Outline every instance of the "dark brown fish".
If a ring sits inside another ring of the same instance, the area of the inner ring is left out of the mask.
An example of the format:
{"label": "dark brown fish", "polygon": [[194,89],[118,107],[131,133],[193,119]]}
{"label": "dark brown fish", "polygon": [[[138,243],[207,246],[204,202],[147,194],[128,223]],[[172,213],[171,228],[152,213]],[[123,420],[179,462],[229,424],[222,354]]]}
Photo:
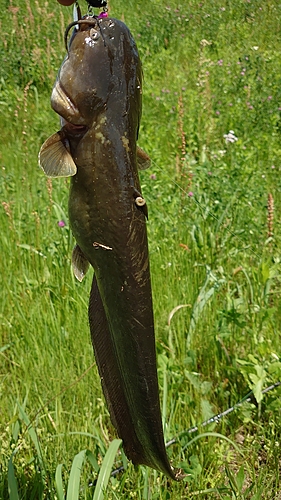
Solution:
{"label": "dark brown fish", "polygon": [[53,108],[62,118],[62,129],[47,140],[42,147],[39,156],[41,166],[47,175],[55,177],[72,175],[69,202],[69,216],[72,230],[77,242],[72,258],[74,271],[77,278],[82,281],[90,262],[95,272],[90,296],[89,319],[93,346],[104,393],[113,423],[123,441],[125,452],[134,464],[144,464],[160,471],[176,480],[176,474],[169,464],[164,443],[158,390],[153,313],[146,226],[147,207],[141,193],[137,164],[142,168],[147,166],[149,159],[136,145],[141,114],[142,73],[140,60],[134,40],[125,24],[113,18],[101,19],[87,17],[81,21],[71,40],[68,55],[62,65],[52,93],[51,103]]}

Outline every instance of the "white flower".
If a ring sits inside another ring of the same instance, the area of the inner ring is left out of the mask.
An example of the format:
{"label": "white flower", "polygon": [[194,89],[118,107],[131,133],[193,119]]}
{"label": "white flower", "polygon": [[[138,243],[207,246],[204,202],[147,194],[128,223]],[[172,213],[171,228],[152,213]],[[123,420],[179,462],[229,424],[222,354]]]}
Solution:
{"label": "white flower", "polygon": [[228,134],[224,134],[224,138],[227,144],[228,143],[233,143],[237,141],[238,139],[235,135],[233,130],[230,130]]}

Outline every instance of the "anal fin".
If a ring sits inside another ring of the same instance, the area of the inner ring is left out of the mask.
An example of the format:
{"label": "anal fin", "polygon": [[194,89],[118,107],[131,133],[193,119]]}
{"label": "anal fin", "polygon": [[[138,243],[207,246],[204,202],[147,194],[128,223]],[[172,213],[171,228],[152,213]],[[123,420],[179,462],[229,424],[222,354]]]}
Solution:
{"label": "anal fin", "polygon": [[125,393],[124,382],[118,364],[117,358],[104,308],[97,283],[96,277],[94,274],[90,296],[89,307],[89,320],[92,343],[104,394],[109,410],[112,423],[116,429],[119,437],[123,440],[124,448],[128,457],[136,463],[139,463],[137,458],[144,455],[144,450],[136,435],[130,411]]}

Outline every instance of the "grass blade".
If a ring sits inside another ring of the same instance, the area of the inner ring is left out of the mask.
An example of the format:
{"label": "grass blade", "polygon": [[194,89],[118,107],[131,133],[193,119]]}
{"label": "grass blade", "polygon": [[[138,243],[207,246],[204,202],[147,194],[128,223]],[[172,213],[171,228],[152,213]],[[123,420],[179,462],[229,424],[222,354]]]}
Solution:
{"label": "grass blade", "polygon": [[23,408],[18,401],[17,404],[19,409],[20,417],[23,420],[27,427],[28,432],[34,444],[36,450],[39,463],[41,472],[43,479],[46,475],[46,473],[42,452],[41,447],[36,432]]}
{"label": "grass blade", "polygon": [[239,454],[243,456],[243,453],[239,448],[234,441],[231,440],[227,437],[219,433],[213,432],[205,432],[207,433],[202,433],[195,437],[191,440],[183,447],[182,446],[182,451],[183,451],[192,444],[198,440],[202,438],[210,436],[211,437],[217,437],[220,439],[222,439],[230,443],[230,445],[232,445]]}
{"label": "grass blade", "polygon": [[109,479],[114,460],[118,449],[122,441],[119,439],[114,439],[111,443],[107,451],[102,464],[98,478],[93,499],[94,500],[103,500],[104,496],[104,492],[108,484]]}
{"label": "grass blade", "polygon": [[56,491],[58,496],[58,500],[64,500],[65,496],[64,497],[64,492],[62,476],[62,464],[59,464],[56,469],[55,477],[55,481]]}
{"label": "grass blade", "polygon": [[98,473],[100,469],[99,465],[97,461],[97,460],[93,454],[90,450],[87,450],[86,453],[87,458],[90,463],[95,471]]}
{"label": "grass blade", "polygon": [[79,496],[80,481],[81,475],[82,466],[85,458],[86,452],[88,450],[83,450],[77,454],[74,458],[72,465],[68,484],[66,500],[78,500]]}
{"label": "grass blade", "polygon": [[8,468],[8,486],[9,496],[10,500],[19,500],[18,490],[16,477],[15,476],[13,462],[13,457],[17,451],[17,447],[12,454],[9,461]]}

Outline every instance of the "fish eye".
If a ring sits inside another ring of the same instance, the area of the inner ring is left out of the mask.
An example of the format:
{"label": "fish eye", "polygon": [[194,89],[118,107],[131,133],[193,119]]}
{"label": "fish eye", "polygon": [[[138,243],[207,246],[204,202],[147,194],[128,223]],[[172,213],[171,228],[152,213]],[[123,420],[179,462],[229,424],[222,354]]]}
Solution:
{"label": "fish eye", "polygon": [[90,36],[92,40],[96,40],[98,39],[100,35],[98,31],[93,28],[91,28],[90,31]]}

